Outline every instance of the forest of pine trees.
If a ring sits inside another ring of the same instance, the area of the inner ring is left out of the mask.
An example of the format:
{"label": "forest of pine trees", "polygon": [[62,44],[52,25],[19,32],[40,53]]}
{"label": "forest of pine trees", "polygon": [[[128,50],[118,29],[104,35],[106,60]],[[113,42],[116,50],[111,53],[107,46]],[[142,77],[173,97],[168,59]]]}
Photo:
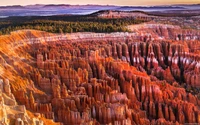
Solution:
{"label": "forest of pine trees", "polygon": [[32,29],[50,32],[53,33],[63,33],[82,32],[123,32],[128,31],[125,27],[125,26],[133,24],[137,24],[145,22],[143,21],[145,20],[131,19],[133,18],[119,19],[105,19],[93,17],[85,17],[77,18],[69,17],[65,18],[63,17],[61,18],[53,17],[46,19],[47,18],[43,19],[41,16],[40,18],[27,19],[22,17],[22,19],[15,20],[15,18],[13,18],[6,20],[0,20],[0,35],[4,34],[8,34],[13,31],[24,29]]}

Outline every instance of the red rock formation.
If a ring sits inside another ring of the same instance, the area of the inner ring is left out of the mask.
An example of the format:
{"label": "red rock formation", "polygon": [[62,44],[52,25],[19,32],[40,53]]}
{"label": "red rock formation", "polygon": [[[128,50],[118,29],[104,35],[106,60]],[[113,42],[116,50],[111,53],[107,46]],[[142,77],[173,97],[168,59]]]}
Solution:
{"label": "red rock formation", "polygon": [[[180,88],[179,83],[198,87],[199,83],[199,56],[194,54],[192,51],[196,51],[189,42],[154,41],[155,35],[148,35],[145,42],[132,42],[134,37],[129,41],[109,40],[111,41],[101,40],[72,41],[56,41],[43,44],[31,44],[17,49],[13,52],[23,52],[33,57],[29,58],[25,58],[22,62],[18,57],[11,57],[1,54],[3,62],[8,62],[9,66],[4,63],[0,65],[0,70],[5,73],[0,77],[6,78],[9,75],[10,83],[6,80],[3,89],[0,85],[0,90],[4,92],[3,96],[5,104],[16,105],[16,102],[11,100],[15,97],[18,103],[26,106],[27,110],[35,113],[39,113],[43,117],[60,122],[66,125],[93,124],[112,124],[116,125],[120,124],[133,125],[142,124],[140,125],[157,124],[170,124],[200,123],[199,117],[200,115],[199,106],[200,102],[196,95],[186,92],[184,88]],[[170,28],[164,28],[160,26],[155,29],[158,35],[173,39],[176,31],[171,31]],[[19,124],[24,119],[18,119],[15,124]]]}

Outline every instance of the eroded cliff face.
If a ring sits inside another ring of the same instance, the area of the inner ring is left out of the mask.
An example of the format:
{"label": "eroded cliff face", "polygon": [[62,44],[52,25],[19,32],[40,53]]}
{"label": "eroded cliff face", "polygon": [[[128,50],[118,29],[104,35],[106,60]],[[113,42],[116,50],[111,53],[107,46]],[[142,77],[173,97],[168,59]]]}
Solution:
{"label": "eroded cliff face", "polygon": [[[19,104],[31,112],[36,113],[34,117],[38,114],[39,120],[46,124],[51,124],[44,121],[49,119],[64,125],[82,125],[97,124],[130,125],[151,125],[164,124],[169,125],[173,124],[196,123],[200,123],[200,111],[199,109],[200,101],[195,93],[191,94],[179,85],[199,87],[199,68],[200,68],[198,52],[198,47],[194,48],[194,44],[199,47],[198,35],[198,31],[194,32],[193,36],[197,36],[197,40],[180,41],[164,40],[156,39],[155,35],[148,36],[148,40],[138,32],[132,33],[98,34],[93,33],[77,34],[66,34],[58,35],[35,31],[20,31],[14,33],[10,36],[5,36],[0,38],[2,45],[0,52],[1,57],[0,60],[0,75],[3,80],[9,79],[11,90],[3,90],[8,93],[13,93],[12,98],[17,99],[11,103],[15,105]],[[117,37],[111,37],[117,34],[122,34]],[[5,115],[0,118],[5,118]],[[22,122],[25,119],[21,118]],[[10,47],[13,47],[8,51]]]}
{"label": "eroded cliff face", "polygon": [[24,105],[17,105],[17,103],[14,96],[11,91],[10,86],[9,80],[8,79],[2,80],[4,79],[0,79],[0,112],[1,116],[0,123],[2,125],[7,125],[11,124],[18,125],[28,125],[26,124],[35,125],[43,125],[44,122],[41,120],[39,115],[34,117],[33,118],[29,116]]}
{"label": "eroded cliff face", "polygon": [[101,11],[95,14],[92,14],[98,16],[96,17],[105,18],[134,18],[141,19],[146,20],[144,19],[149,20],[156,17],[156,16],[149,15],[145,13],[141,12],[136,12],[126,11],[128,12],[124,11],[115,11],[109,10],[111,11]]}
{"label": "eroded cliff face", "polygon": [[130,30],[130,31],[139,33],[140,35],[145,37],[142,39],[147,40],[151,39],[156,40],[179,40],[183,41],[192,40],[199,40],[200,38],[200,32],[196,30],[190,29],[181,29],[181,27],[179,26],[166,24],[148,23],[143,23],[145,24],[131,25],[126,27]]}

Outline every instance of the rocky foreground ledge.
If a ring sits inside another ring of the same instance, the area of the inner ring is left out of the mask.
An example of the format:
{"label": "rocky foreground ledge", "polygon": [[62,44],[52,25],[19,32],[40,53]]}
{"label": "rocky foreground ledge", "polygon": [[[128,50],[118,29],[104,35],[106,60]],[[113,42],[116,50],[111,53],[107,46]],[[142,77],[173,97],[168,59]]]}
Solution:
{"label": "rocky foreground ledge", "polygon": [[1,124],[14,124],[19,125],[27,124],[40,125],[44,124],[83,125],[109,124],[118,125],[156,125],[163,124],[168,125],[190,123],[200,123],[200,111],[199,109],[200,101],[198,97],[198,89],[191,89],[200,87],[200,59],[199,55],[200,44],[199,31],[191,30],[184,30],[179,28],[166,25],[153,25],[133,27],[133,33],[110,33],[112,34],[95,33],[53,34],[39,31],[29,30],[17,31],[5,36],[0,36],[0,79],[1,110],[2,114],[0,117]]}

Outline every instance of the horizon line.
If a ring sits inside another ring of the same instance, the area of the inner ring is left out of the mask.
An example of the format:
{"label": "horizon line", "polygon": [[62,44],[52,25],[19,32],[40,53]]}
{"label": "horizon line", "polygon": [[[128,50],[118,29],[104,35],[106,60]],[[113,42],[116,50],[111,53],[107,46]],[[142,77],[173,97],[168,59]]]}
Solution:
{"label": "horizon line", "polygon": [[0,7],[6,7],[11,6],[9,7],[16,6],[20,6],[24,7],[28,6],[41,5],[45,5],[43,6],[48,5],[64,5],[79,6],[84,6],[91,5],[96,6],[94,5],[103,6],[142,6],[140,7],[144,6],[142,7],[149,6],[173,6],[180,5],[178,6],[183,5],[200,5],[200,3],[182,3],[168,4],[159,4],[145,5],[121,5],[107,4],[61,4],[63,3],[59,4],[50,3],[48,4],[26,4],[22,5],[18,4],[8,5],[0,5]]}

